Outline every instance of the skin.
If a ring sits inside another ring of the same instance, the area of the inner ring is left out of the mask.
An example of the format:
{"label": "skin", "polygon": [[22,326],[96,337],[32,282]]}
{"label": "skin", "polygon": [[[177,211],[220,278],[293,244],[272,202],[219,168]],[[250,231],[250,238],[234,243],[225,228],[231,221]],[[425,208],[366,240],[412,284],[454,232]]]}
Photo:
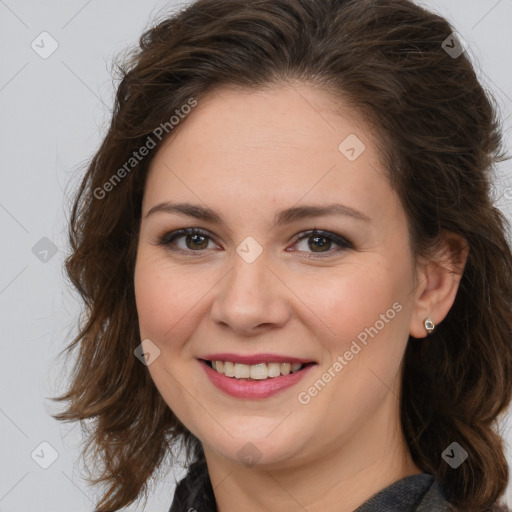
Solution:
{"label": "skin", "polygon": [[[151,339],[161,353],[148,368],[158,390],[178,418],[202,442],[219,511],[248,511],[307,510],[311,512],[352,511],[375,493],[405,476],[422,472],[413,462],[404,439],[398,415],[402,360],[409,336],[425,338],[424,319],[429,316],[439,324],[453,304],[460,276],[453,269],[453,234],[437,255],[444,264],[416,261],[410,250],[406,215],[395,192],[391,189],[378,153],[375,137],[348,107],[334,111],[332,97],[305,84],[287,83],[256,92],[227,88],[208,93],[153,158],[146,183],[135,273],[136,299],[142,340]],[[319,363],[298,384],[266,399],[242,400],[225,395],[210,383],[196,358],[215,352],[287,354]],[[353,341],[398,302],[400,309],[333,379],[306,404],[299,402],[298,394],[309,389],[350,347]],[[274,215],[286,207],[340,203],[362,212],[369,221],[341,215],[303,218],[274,228]],[[150,209],[164,201],[187,202],[211,208],[223,216],[221,225],[175,213],[157,212],[147,216]],[[211,239],[195,241],[182,235],[173,246],[189,252],[179,254],[158,243],[165,234],[189,226],[207,231]],[[336,252],[336,241],[323,247],[307,236],[296,242],[296,235],[315,228],[345,237],[353,245]],[[355,134],[367,148],[352,162],[337,147],[349,134]],[[249,235],[262,247],[262,253],[250,264],[235,251]],[[245,465],[237,453],[251,442],[261,456],[254,465]]]}

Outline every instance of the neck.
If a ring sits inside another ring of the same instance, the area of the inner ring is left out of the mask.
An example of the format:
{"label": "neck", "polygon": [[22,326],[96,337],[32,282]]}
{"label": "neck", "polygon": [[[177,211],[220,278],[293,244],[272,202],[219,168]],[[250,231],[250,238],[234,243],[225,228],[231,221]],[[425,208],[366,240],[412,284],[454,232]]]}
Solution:
{"label": "neck", "polygon": [[345,437],[348,441],[344,443],[337,442],[338,447],[330,446],[324,447],[322,453],[298,463],[290,460],[249,467],[227,458],[205,445],[204,449],[209,473],[216,499],[218,512],[227,512],[235,509],[244,512],[265,512],[283,510],[307,510],[311,512],[351,512],[379,491],[405,477],[422,472],[412,460],[399,425],[389,425],[389,416],[379,414],[371,421],[367,421]]}

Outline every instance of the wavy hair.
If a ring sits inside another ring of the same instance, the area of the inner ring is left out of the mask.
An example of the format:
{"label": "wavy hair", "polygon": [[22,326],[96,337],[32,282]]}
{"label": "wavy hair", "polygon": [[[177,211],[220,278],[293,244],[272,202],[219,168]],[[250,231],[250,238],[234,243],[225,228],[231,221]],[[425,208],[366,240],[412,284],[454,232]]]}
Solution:
{"label": "wavy hair", "polygon": [[[54,417],[89,425],[89,435],[83,454],[102,466],[93,482],[105,486],[97,511],[119,510],[147,492],[148,481],[175,442],[185,443],[188,460],[204,457],[200,443],[173,414],[156,389],[145,366],[132,355],[140,341],[133,281],[142,197],[149,164],[165,137],[140,161],[130,161],[151,136],[193,98],[198,101],[214,88],[232,85],[251,90],[296,79],[328,93],[353,107],[376,133],[382,158],[408,218],[411,243],[415,257],[428,256],[447,230],[460,235],[468,242],[469,254],[452,310],[427,341],[409,340],[404,359],[401,401],[401,420],[408,447],[417,466],[439,479],[455,511],[479,512],[492,506],[505,490],[509,473],[496,423],[511,399],[512,371],[512,256],[506,233],[507,221],[494,205],[490,191],[494,164],[504,159],[500,127],[492,97],[483,89],[466,54],[450,55],[443,43],[455,29],[444,18],[406,0],[200,0],[160,21],[141,36],[139,45],[119,67],[121,73],[110,126],[100,147],[89,164],[73,203],[69,233],[71,250],[66,262],[67,275],[85,303],[78,334],[66,351],[77,355],[70,386],[57,400],[66,402],[66,409]],[[455,470],[446,464],[440,454],[455,440],[470,453],[467,461]]]}

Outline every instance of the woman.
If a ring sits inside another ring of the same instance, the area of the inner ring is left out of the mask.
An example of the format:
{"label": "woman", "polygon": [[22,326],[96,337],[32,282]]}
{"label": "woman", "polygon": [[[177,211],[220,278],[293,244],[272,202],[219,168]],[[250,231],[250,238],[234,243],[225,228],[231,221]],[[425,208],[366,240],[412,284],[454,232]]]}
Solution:
{"label": "woman", "polygon": [[506,222],[489,197],[491,165],[503,158],[497,117],[464,52],[464,44],[445,20],[406,0],[200,0],[145,33],[121,80],[110,129],[87,171],[74,205],[70,234],[72,249],[66,270],[87,304],[86,320],[72,346],[79,351],[71,388],[62,398],[69,405],[58,419],[90,421],[89,449],[102,466],[96,482],[106,485],[97,511],[117,510],[136,500],[173,445],[183,443],[191,467],[175,493],[170,512],[247,510],[372,511],[463,511],[506,510],[497,504],[507,485],[508,469],[495,423],[509,403],[512,378],[511,355],[512,254],[505,235]]}

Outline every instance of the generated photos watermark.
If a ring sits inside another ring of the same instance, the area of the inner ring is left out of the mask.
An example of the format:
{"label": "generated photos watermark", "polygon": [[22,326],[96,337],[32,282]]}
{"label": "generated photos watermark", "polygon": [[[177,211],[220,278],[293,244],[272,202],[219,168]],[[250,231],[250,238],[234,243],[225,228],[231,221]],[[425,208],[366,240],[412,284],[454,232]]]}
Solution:
{"label": "generated photos watermark", "polygon": [[147,137],[143,145],[139,147],[137,151],[133,151],[132,155],[126,161],[102,186],[94,189],[93,194],[95,198],[100,200],[105,198],[107,194],[113,190],[157,145],[167,135],[191,112],[193,107],[197,106],[197,100],[192,97],[188,99],[186,104],[182,105],[179,109],[175,109],[175,115],[170,116],[169,121],[162,123],[152,131],[152,134]]}
{"label": "generated photos watermark", "polygon": [[380,314],[379,319],[371,326],[366,328],[357,335],[356,339],[353,340],[350,346],[342,355],[338,355],[335,362],[305,391],[299,392],[297,397],[300,404],[306,405],[325,388],[328,383],[342,371],[367,344],[369,337],[373,339],[403,308],[399,302],[395,302],[384,314]]}

